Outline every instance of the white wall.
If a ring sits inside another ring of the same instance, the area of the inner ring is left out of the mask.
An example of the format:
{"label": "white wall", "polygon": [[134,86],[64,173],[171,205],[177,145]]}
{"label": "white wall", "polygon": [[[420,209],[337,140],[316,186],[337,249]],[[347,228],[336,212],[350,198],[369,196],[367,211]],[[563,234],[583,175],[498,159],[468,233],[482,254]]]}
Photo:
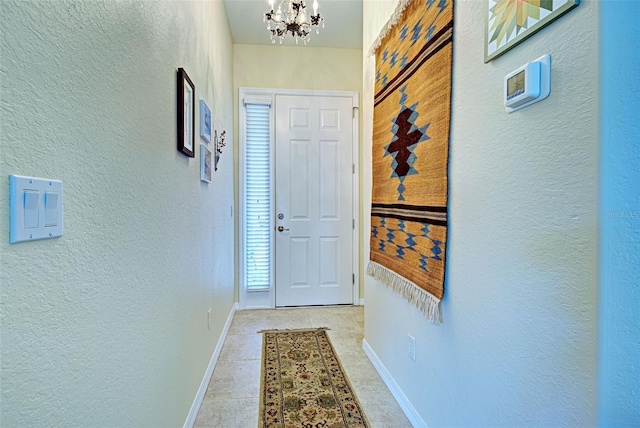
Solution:
{"label": "white wall", "polygon": [[[199,152],[193,160],[176,151],[176,70],[183,66],[195,84],[197,98],[205,99],[232,139],[232,42],[222,1],[80,2],[31,0],[1,2],[1,106],[0,215],[2,347],[1,405],[2,426],[89,426],[93,427],[182,426],[233,303],[233,220],[229,214],[233,198],[233,165],[230,153],[224,156],[210,186],[200,182]],[[9,245],[9,173],[63,180],[65,235],[58,239]],[[207,330],[207,309],[212,308],[211,330]]]}
{"label": "white wall", "polygon": [[[234,45],[234,112],[238,112],[238,88],[243,87],[281,89],[348,91],[362,92],[362,49],[356,49],[320,48],[312,46],[313,40],[310,45],[297,47],[261,45],[248,45],[238,44]],[[238,165],[238,144],[235,140],[234,145],[235,167]],[[234,127],[236,139],[239,135],[237,113],[234,120]],[[364,287],[361,278],[360,291],[361,299],[364,294]],[[265,37],[269,36],[265,29]]]}
{"label": "white wall", "polygon": [[598,422],[601,427],[632,426],[640,424],[640,315],[640,122],[637,115],[640,110],[640,84],[637,79],[640,62],[638,51],[640,39],[635,22],[640,14],[640,2],[628,0],[622,2],[605,1],[601,3],[600,25],[601,29],[600,49],[601,55],[600,70],[601,116],[600,205],[600,301],[599,408]]}
{"label": "white wall", "polygon": [[[445,294],[442,304],[443,324],[430,325],[416,308],[370,277],[366,277],[365,338],[424,421],[429,426],[592,426],[596,424],[597,332],[597,220],[598,176],[597,29],[598,9],[596,3],[583,1],[577,8],[504,55],[487,64],[483,64],[483,19],[486,1],[457,0],[455,8],[452,119],[450,151],[450,217]],[[552,92],[548,99],[513,114],[506,114],[502,105],[502,87],[505,74],[547,52],[552,56]],[[364,47],[365,53],[395,7],[394,2],[364,1]],[[363,145],[366,151],[371,139],[374,59],[364,58]],[[371,193],[370,150],[363,153],[365,206]],[[417,339],[417,362],[409,360],[407,333]]]}

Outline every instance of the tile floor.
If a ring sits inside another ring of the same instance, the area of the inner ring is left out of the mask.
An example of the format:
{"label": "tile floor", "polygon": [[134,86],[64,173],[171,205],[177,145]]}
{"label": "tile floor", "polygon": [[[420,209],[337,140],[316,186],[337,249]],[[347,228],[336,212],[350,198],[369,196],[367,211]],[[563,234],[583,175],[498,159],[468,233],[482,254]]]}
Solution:
{"label": "tile floor", "polygon": [[258,420],[261,345],[262,335],[255,333],[261,329],[329,327],[329,335],[334,347],[369,420],[372,428],[396,428],[411,427],[410,423],[362,350],[364,311],[362,306],[306,308],[240,311],[236,312],[196,420],[195,427],[222,428],[256,428]]}

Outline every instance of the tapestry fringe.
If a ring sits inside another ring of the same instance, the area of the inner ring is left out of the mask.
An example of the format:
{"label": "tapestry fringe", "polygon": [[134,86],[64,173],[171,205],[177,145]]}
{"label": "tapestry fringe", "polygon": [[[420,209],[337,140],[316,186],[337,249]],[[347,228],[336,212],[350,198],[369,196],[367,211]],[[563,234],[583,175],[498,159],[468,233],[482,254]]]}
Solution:
{"label": "tapestry fringe", "polygon": [[370,261],[367,268],[367,274],[371,276],[392,289],[392,290],[406,299],[413,305],[422,311],[428,320],[435,324],[439,323],[441,319],[440,314],[440,300],[435,297],[415,284],[383,266],[375,262]]}
{"label": "tapestry fringe", "polygon": [[375,55],[375,52],[380,45],[382,41],[390,31],[398,22],[402,16],[403,13],[406,8],[413,0],[399,0],[395,10],[389,20],[382,29],[378,37],[374,42],[368,52],[368,57]]}

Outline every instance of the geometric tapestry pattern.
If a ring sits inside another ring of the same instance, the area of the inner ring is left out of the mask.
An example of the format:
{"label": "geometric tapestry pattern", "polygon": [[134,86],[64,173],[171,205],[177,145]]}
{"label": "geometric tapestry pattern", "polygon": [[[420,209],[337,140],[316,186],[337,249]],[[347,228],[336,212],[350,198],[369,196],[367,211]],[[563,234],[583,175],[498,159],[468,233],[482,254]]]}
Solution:
{"label": "geometric tapestry pattern", "polygon": [[426,0],[425,5],[425,14],[416,22],[411,24],[405,23],[399,31],[398,37],[401,43],[398,47],[390,52],[387,48],[382,52],[381,57],[382,63],[390,66],[389,72],[382,74],[376,72],[376,83],[386,86],[389,82],[389,74],[395,72],[394,68],[400,70],[407,66],[410,57],[415,46],[421,46],[421,43],[428,42],[433,38],[436,32],[437,22],[441,15],[446,12],[450,5],[447,0]]}
{"label": "geometric tapestry pattern", "polygon": [[[378,223],[372,226],[372,237],[378,239],[378,244],[377,249],[380,251],[394,251],[396,257],[400,259],[413,260],[416,267],[426,272],[429,272],[429,260],[433,260],[437,262],[441,262],[442,246],[444,242],[434,238],[429,229],[432,225],[428,223],[419,223],[420,227],[419,233],[412,233],[406,228],[412,225],[400,219],[388,218],[379,218]],[[408,252],[413,252],[418,256],[410,258],[405,257]]]}
{"label": "geometric tapestry pattern", "polygon": [[444,293],[447,229],[448,168],[453,40],[453,0],[412,0],[401,3],[395,15],[397,21],[386,28],[375,50],[376,62],[372,151],[372,196],[370,242],[370,261],[366,272],[394,290],[424,312],[429,320],[437,322],[438,307]]}
{"label": "geometric tapestry pattern", "polygon": [[393,120],[393,125],[391,130],[393,137],[389,145],[385,146],[385,156],[389,155],[393,157],[393,161],[391,164],[392,173],[390,177],[399,179],[400,183],[397,188],[399,195],[397,200],[405,200],[403,193],[405,189],[403,182],[406,176],[410,175],[414,175],[418,173],[414,166],[416,160],[416,156],[414,150],[419,143],[425,141],[429,138],[426,133],[429,123],[419,128],[414,124],[418,116],[417,108],[418,104],[417,102],[409,107],[404,104],[409,96],[405,93],[407,84],[400,89],[401,96],[400,101],[401,108],[399,113]]}

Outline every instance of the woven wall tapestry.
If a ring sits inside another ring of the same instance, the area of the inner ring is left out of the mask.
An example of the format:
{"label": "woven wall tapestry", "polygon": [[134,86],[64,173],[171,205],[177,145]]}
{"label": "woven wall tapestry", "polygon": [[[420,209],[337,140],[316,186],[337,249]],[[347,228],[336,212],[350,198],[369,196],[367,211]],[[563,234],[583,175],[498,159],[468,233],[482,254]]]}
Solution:
{"label": "woven wall tapestry", "polygon": [[448,155],[450,119],[453,16],[453,0],[401,0],[396,10],[370,51],[376,58],[372,160],[373,177],[370,249],[370,262],[366,272],[394,290],[424,312],[430,322],[440,321],[439,304],[444,292],[445,264],[447,228]]}

